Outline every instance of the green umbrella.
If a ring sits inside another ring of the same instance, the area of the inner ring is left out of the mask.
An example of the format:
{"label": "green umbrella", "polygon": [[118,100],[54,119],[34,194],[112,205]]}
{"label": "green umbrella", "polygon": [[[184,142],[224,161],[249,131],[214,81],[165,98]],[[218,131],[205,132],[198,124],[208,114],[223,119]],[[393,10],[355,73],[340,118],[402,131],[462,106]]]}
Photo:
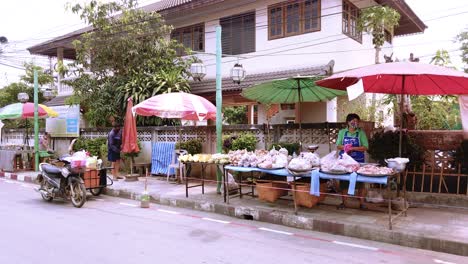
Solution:
{"label": "green umbrella", "polygon": [[302,129],[301,125],[302,119],[301,102],[312,102],[327,101],[339,96],[346,95],[345,91],[324,88],[316,85],[315,82],[323,78],[315,76],[297,76],[289,78],[275,80],[255,85],[243,91],[242,96],[248,99],[259,102],[263,104],[297,103],[299,103],[299,141],[302,146]]}

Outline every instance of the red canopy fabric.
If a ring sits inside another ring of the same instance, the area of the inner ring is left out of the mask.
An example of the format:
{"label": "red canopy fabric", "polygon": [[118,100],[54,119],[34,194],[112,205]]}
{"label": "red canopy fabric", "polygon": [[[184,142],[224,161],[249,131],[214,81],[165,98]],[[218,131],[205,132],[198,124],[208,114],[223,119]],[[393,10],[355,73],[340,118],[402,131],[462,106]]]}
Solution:
{"label": "red canopy fabric", "polygon": [[440,66],[421,63],[407,62],[395,62],[389,63],[377,64],[363,67],[335,74],[322,80],[316,82],[316,84],[324,87],[343,90],[362,79],[365,92],[372,93],[398,94],[421,95],[453,95],[468,94],[468,75],[463,72]]}
{"label": "red canopy fabric", "polygon": [[137,138],[136,121],[132,113],[133,102],[131,98],[130,97],[127,101],[127,106],[125,118],[124,122],[122,145],[122,152],[125,153],[136,153],[140,151],[140,150],[137,143]]}

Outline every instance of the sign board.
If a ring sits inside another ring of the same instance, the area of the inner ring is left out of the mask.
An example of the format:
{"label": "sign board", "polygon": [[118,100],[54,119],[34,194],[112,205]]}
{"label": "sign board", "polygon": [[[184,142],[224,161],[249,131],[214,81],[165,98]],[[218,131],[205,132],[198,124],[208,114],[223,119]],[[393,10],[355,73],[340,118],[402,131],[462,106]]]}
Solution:
{"label": "sign board", "polygon": [[51,108],[58,113],[58,117],[54,118],[46,118],[46,132],[50,133],[51,137],[79,137],[80,109],[79,105],[71,105],[73,106],[66,105],[61,106],[51,106]]}

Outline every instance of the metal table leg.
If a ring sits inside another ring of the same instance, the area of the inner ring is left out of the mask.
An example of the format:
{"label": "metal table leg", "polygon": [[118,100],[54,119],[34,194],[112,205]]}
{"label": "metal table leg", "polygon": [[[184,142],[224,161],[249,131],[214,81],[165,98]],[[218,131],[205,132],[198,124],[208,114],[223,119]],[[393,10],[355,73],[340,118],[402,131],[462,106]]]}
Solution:
{"label": "metal table leg", "polygon": [[206,166],[206,164],[202,164],[201,178],[202,184],[201,182],[202,188],[202,194],[204,194],[204,179],[206,171],[207,164]]}
{"label": "metal table leg", "polygon": [[294,208],[294,212],[296,216],[298,212],[296,197],[296,177],[294,174],[293,179],[293,196]]}
{"label": "metal table leg", "polygon": [[186,193],[186,198],[188,198],[188,189],[189,189],[188,187],[189,177],[187,177],[188,167],[189,167],[187,163],[187,166],[185,166],[185,173],[186,177],[185,181]]}
{"label": "metal table leg", "polygon": [[239,198],[242,199],[242,173],[238,173],[239,179]]}
{"label": "metal table leg", "polygon": [[389,229],[392,230],[392,218],[391,213],[392,215],[391,202],[391,190],[389,182],[390,177],[389,179],[388,177],[387,182],[387,186],[388,202],[388,207],[389,223]]}

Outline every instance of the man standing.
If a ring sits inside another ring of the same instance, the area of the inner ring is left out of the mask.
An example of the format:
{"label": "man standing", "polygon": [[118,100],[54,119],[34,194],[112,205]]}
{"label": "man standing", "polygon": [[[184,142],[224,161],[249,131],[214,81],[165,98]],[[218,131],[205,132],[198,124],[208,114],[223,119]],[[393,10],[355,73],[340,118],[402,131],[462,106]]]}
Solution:
{"label": "man standing", "polygon": [[119,173],[120,162],[121,158],[120,155],[122,140],[122,133],[120,124],[116,121],[114,121],[113,124],[113,129],[109,132],[108,137],[108,159],[112,164],[112,174],[114,178],[114,180],[118,180],[120,178]]}

